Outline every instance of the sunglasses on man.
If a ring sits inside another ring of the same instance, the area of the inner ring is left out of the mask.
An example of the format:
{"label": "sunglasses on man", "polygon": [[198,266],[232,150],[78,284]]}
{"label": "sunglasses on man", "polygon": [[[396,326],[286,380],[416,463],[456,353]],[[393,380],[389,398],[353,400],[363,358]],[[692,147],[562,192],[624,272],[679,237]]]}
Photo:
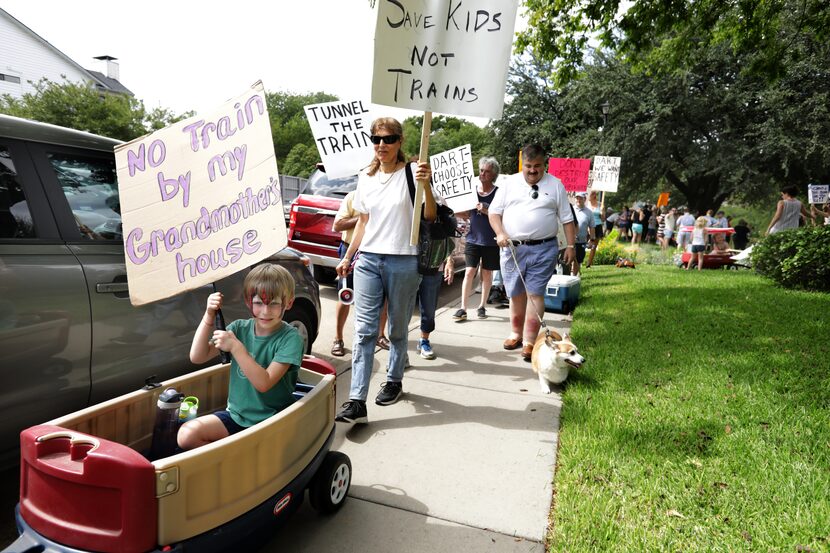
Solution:
{"label": "sunglasses on man", "polygon": [[382,142],[385,144],[390,145],[395,143],[400,140],[400,135],[394,134],[383,136],[373,135],[370,137],[371,141],[374,145],[378,145]]}

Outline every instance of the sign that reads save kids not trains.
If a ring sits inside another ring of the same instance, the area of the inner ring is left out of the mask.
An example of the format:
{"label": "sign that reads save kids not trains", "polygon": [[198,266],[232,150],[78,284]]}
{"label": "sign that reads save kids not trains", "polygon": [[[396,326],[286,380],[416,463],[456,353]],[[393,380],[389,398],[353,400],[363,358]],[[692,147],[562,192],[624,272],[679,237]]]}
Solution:
{"label": "sign that reads save kids not trains", "polygon": [[456,115],[498,118],[502,112],[508,64],[512,45],[518,0],[379,0],[375,39],[374,70],[372,88],[372,102],[383,105]]}
{"label": "sign that reads save kids not trains", "polygon": [[241,270],[277,252],[287,244],[279,180],[263,86],[259,81],[248,90],[211,113],[190,118],[115,148],[127,271],[131,303],[138,306],[205,285]]}
{"label": "sign that reads save kids not trains", "polygon": [[373,146],[371,142],[371,128],[372,118],[366,102],[358,100],[347,102],[339,101],[310,105],[304,107],[326,174],[331,178],[344,177],[357,174],[360,169],[368,165],[374,154]]}
{"label": "sign that reads save kids not trains", "polygon": [[429,157],[432,174],[432,186],[434,191],[443,198],[449,208],[457,212],[473,209],[478,202],[478,198],[474,181],[473,164],[470,145],[468,144]]}

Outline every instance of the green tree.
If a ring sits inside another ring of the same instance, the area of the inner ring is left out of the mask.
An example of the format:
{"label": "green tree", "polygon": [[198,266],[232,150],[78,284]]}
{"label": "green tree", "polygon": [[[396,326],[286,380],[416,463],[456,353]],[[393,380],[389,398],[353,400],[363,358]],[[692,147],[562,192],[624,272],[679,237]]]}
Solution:
{"label": "green tree", "polygon": [[[830,177],[830,146],[825,138],[830,132],[828,92],[830,88],[830,49],[825,45],[812,44],[814,52],[792,66],[788,75],[774,82],[740,71],[745,61],[725,45],[711,47],[691,70],[649,78],[610,54],[597,54],[586,66],[580,78],[557,90],[547,80],[550,65],[528,59],[513,65],[507,90],[512,102],[505,106],[503,117],[492,124],[497,138],[496,146],[501,155],[515,160],[515,150],[527,141],[541,142],[554,155],[564,157],[591,157],[597,154],[622,156],[620,191],[614,201],[654,200],[658,191],[671,190],[674,204],[683,202],[698,211],[717,207],[727,199],[753,204],[767,202],[783,183],[805,186],[809,182],[826,182]],[[611,105],[608,124],[603,130],[600,104],[607,100]]]}
{"label": "green tree", "polygon": [[[494,137],[491,128],[482,128],[468,121],[454,117],[440,116],[434,116],[432,119],[429,148],[429,156],[470,143],[476,174],[478,159],[485,155],[493,155],[494,149],[493,143]],[[421,116],[408,117],[402,124],[405,138],[403,150],[407,159],[419,156],[421,133],[423,120]]]}
{"label": "green tree", "polygon": [[823,44],[830,36],[830,3],[824,0],[636,0],[621,10],[621,0],[524,0],[529,27],[518,36],[516,48],[520,53],[529,48],[541,59],[555,62],[557,84],[563,84],[580,75],[589,41],[598,40],[602,47],[618,52],[626,61],[649,73],[661,73],[686,70],[694,66],[710,47],[725,46],[739,55],[754,54],[740,70],[762,75],[770,81],[786,73],[788,63],[803,54],[793,45],[805,39]]}
{"label": "green tree", "polygon": [[282,174],[300,177],[307,178],[315,168],[316,164],[319,160],[319,154],[316,145],[312,145],[297,143],[291,150],[287,156],[284,164],[279,165],[279,172]]}
{"label": "green tree", "polygon": [[307,94],[294,94],[282,92],[266,92],[266,99],[270,120],[275,152],[278,164],[284,174],[292,174],[283,168],[289,154],[296,145],[303,144],[316,148],[312,132],[305,115],[304,106],[314,104],[339,100],[336,96],[323,92],[318,92]]}
{"label": "green tree", "polygon": [[14,98],[9,95],[0,96],[0,112],[16,116],[76,129],[117,139],[128,141],[187,117],[191,114],[176,115],[167,109],[157,108],[148,113],[142,101],[129,96],[102,92],[90,84],[69,82],[57,83],[45,79],[33,84],[36,92],[24,94],[21,98]]}

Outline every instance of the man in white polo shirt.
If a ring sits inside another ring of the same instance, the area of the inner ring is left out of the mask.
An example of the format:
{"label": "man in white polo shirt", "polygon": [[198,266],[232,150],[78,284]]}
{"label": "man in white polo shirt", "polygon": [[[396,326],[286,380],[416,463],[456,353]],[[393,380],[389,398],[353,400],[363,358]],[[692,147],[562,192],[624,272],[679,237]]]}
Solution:
{"label": "man in white polo shirt", "polygon": [[[522,149],[523,171],[510,178],[504,186],[500,186],[489,208],[489,221],[496,234],[497,243],[501,248],[501,272],[507,294],[510,299],[511,333],[503,345],[506,350],[513,350],[522,346],[522,357],[530,362],[533,345],[540,329],[540,321],[544,315],[544,295],[546,286],[556,269],[559,246],[556,237],[560,220],[563,225],[567,242],[564,246],[564,265],[569,266],[574,259],[575,230],[572,213],[564,187],[559,179],[546,173],[547,156],[540,145],[528,145]],[[511,240],[515,247],[515,261],[509,247]],[[527,308],[528,297],[533,307]],[[525,278],[523,285],[519,272]]]}

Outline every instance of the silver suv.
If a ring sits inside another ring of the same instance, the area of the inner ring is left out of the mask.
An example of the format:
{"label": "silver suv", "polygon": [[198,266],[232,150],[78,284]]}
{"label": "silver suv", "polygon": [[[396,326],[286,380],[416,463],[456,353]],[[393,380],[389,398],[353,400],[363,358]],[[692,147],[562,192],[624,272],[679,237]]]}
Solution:
{"label": "silver suv", "polygon": [[[0,396],[0,465],[8,466],[15,460],[20,430],[141,387],[151,377],[162,381],[194,369],[188,358],[192,335],[204,311],[210,286],[142,307],[133,307],[129,301],[113,148],[119,141],[51,125],[0,115],[0,378],[6,389]],[[318,286],[312,276],[308,258],[288,247],[266,261],[286,267],[296,279],[296,302],[284,317],[304,335],[307,353],[317,335],[321,313]],[[215,283],[226,297],[225,320],[250,317],[241,298],[245,271]]]}

